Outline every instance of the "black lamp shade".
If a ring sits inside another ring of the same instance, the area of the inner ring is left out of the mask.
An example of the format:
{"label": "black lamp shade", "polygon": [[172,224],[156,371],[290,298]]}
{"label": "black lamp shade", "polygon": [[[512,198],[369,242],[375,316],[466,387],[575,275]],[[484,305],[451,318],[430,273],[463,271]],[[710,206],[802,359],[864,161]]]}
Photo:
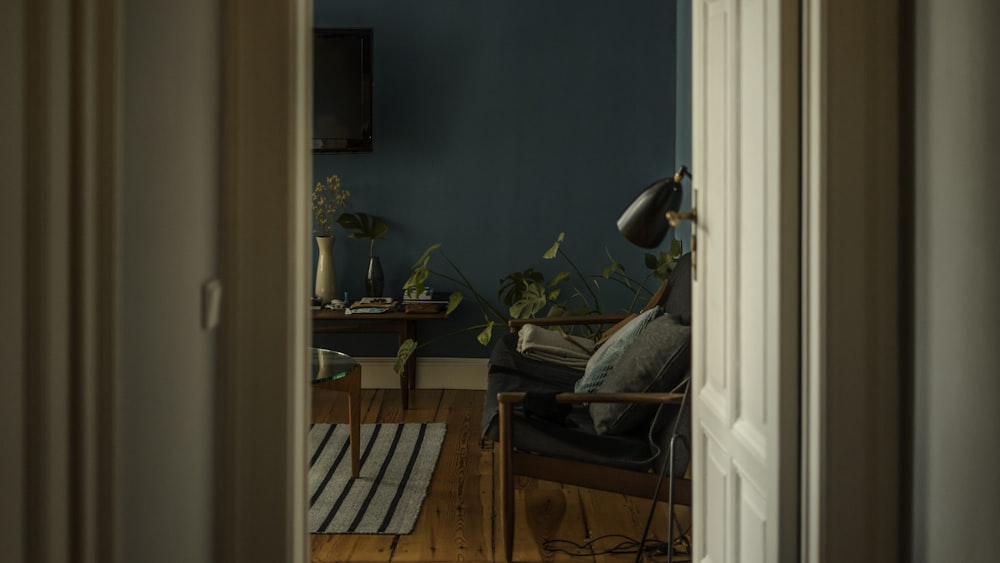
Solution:
{"label": "black lamp shade", "polygon": [[680,207],[682,196],[681,186],[672,176],[658,180],[645,189],[623,212],[617,222],[618,229],[630,242],[644,248],[654,248],[660,245],[671,228],[665,217],[667,211],[677,211]]}

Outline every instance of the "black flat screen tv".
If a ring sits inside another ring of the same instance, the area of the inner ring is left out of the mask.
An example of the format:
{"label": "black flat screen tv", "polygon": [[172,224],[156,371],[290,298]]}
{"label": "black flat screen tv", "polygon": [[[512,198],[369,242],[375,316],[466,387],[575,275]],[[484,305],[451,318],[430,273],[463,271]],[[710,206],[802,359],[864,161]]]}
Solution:
{"label": "black flat screen tv", "polygon": [[373,29],[318,29],[314,29],[313,59],[313,153],[368,152],[373,151],[372,104],[373,76],[372,71]]}

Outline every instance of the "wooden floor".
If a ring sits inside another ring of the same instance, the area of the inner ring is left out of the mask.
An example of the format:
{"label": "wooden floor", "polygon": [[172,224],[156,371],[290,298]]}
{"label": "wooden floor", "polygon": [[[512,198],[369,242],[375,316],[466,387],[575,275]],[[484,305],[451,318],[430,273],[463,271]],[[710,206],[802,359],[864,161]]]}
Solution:
{"label": "wooden floor", "polygon": [[[311,561],[317,562],[455,562],[459,561],[480,562],[505,561],[498,519],[494,509],[494,454],[491,443],[481,444],[479,431],[484,391],[452,390],[414,390],[408,411],[401,410],[399,390],[364,390],[362,400],[362,422],[447,422],[447,432],[440,459],[413,533],[406,535],[310,535]],[[544,550],[544,540],[566,540],[561,547],[572,549],[571,543],[582,544],[587,540],[615,534],[635,539],[640,537],[651,505],[648,500],[520,477],[517,484],[516,501],[514,561],[526,562],[556,561],[625,562],[635,561],[635,554],[600,554],[600,550],[613,548],[626,538],[613,537],[595,542],[592,549],[574,549],[578,556]],[[346,422],[346,394],[314,389],[313,400],[313,422]],[[660,540],[667,538],[667,513],[665,503],[657,504],[649,538]],[[689,522],[688,508],[678,507],[678,517],[686,530]],[[666,561],[666,556],[647,553],[642,561]],[[688,557],[674,555],[674,561],[689,561]]]}

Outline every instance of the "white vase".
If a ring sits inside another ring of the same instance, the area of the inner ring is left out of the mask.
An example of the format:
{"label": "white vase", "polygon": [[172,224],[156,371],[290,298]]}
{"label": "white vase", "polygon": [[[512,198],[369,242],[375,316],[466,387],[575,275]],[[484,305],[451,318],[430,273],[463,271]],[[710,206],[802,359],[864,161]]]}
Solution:
{"label": "white vase", "polygon": [[319,251],[316,273],[315,288],[315,295],[321,299],[324,305],[328,303],[337,297],[337,293],[334,262],[333,247],[335,238],[326,236],[317,236],[316,241]]}

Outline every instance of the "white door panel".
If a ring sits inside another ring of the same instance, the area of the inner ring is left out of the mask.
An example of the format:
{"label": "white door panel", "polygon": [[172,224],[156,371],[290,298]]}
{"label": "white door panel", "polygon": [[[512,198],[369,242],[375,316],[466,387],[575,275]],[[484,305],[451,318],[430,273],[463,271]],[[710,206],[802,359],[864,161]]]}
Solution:
{"label": "white door panel", "polygon": [[696,561],[721,563],[728,560],[726,551],[729,522],[726,516],[730,511],[727,506],[730,484],[730,457],[706,429],[702,428],[697,434],[699,443],[692,445],[699,456],[695,461],[696,480],[702,483],[696,487],[703,494],[694,500],[702,515],[697,521],[695,547]]}
{"label": "white door panel", "polygon": [[794,560],[796,530],[780,530],[777,510],[783,495],[797,495],[796,463],[787,463],[799,455],[793,433],[779,433],[778,424],[797,425],[796,401],[781,400],[779,389],[795,389],[781,383],[797,376],[796,363],[778,360],[797,356],[781,352],[798,346],[794,331],[782,330],[780,319],[797,318],[786,314],[789,307],[797,307],[798,288],[782,286],[782,268],[797,268],[798,258],[781,245],[781,236],[798,236],[796,213],[781,212],[794,207],[782,204],[782,198],[798,196],[794,176],[782,175],[782,158],[797,158],[797,139],[782,139],[783,119],[797,119],[786,104],[797,107],[797,91],[781,78],[796,68],[781,68],[780,46],[795,48],[795,26],[783,25],[782,10],[794,9],[787,0],[696,0],[693,9],[693,183],[697,204],[693,331],[693,407],[695,560],[756,562]]}

